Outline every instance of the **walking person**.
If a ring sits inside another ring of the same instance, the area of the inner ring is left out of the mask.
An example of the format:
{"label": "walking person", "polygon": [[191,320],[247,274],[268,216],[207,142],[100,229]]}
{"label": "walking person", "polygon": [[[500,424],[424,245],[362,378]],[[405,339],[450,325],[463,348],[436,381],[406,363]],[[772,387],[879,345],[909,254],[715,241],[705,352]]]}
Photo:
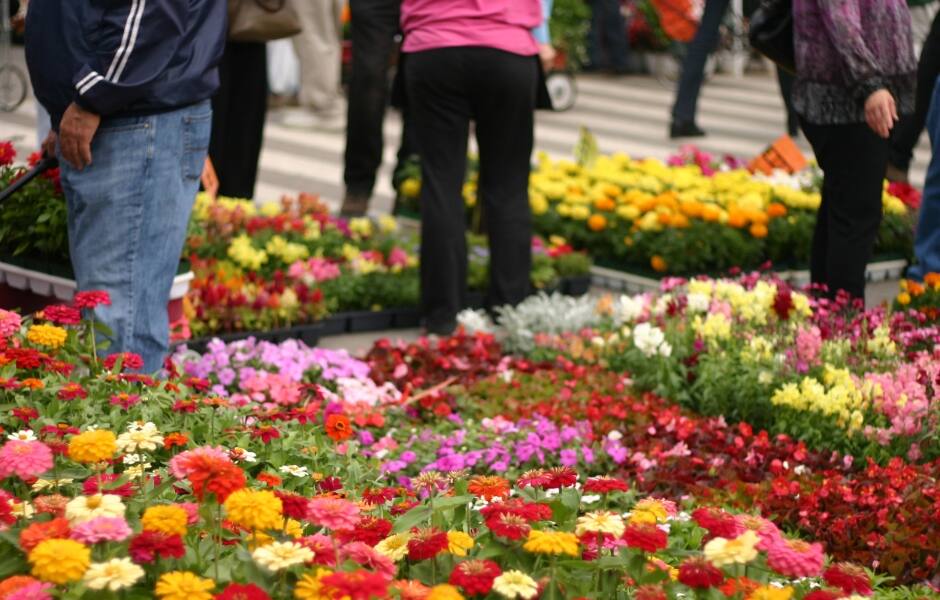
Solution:
{"label": "walking person", "polygon": [[926,175],[914,246],[915,262],[908,271],[907,277],[922,281],[928,273],[940,273],[940,150],[940,99],[940,78],[938,78],[932,89],[932,100],[927,118],[927,127],[933,151]]}
{"label": "walking person", "polygon": [[588,36],[588,51],[591,71],[609,70],[615,74],[625,74],[628,69],[627,63],[629,50],[626,31],[626,25],[619,0],[591,0],[591,21]]}
{"label": "walking person", "polygon": [[441,8],[435,0],[403,0],[402,23],[405,35],[406,88],[422,163],[421,218],[421,279],[422,309],[428,333],[447,335],[455,329],[457,312],[466,304],[467,258],[464,208],[461,193],[465,175],[470,122],[474,121],[480,161],[479,187],[490,247],[490,278],[487,302],[490,306],[519,303],[529,293],[531,258],[531,215],[527,198],[540,52],[548,59],[547,40],[540,46],[531,32],[545,21],[539,0],[497,0],[483,4],[474,0],[452,0]]}
{"label": "walking person", "polygon": [[821,203],[818,212],[811,253],[811,276],[814,283],[826,286],[831,296],[843,289],[855,298],[864,299],[866,266],[871,257],[881,221],[883,180],[889,152],[889,136],[900,115],[910,113],[913,107],[915,61],[912,50],[910,17],[904,0],[794,0],[793,7],[797,78],[793,90],[795,106],[801,117],[801,124],[824,174]]}
{"label": "walking person", "polygon": [[63,189],[67,200],[70,256],[80,291],[103,290],[110,294],[111,306],[97,306],[94,316],[111,330],[109,353],[132,351],[143,358],[145,372],[159,371],[167,351],[169,329],[167,303],[180,258],[190,214],[209,143],[212,114],[209,100],[218,86],[217,67],[225,39],[226,5],[213,0],[141,0],[104,4],[90,0],[31,0],[26,27],[26,57],[37,99],[49,111],[53,130],[44,146],[59,153]]}

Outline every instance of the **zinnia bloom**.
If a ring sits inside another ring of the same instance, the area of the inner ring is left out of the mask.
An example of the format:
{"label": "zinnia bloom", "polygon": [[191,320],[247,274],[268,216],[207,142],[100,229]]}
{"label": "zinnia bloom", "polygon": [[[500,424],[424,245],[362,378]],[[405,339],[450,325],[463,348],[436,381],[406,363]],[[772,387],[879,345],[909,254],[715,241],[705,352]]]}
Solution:
{"label": "zinnia bloom", "polygon": [[134,562],[140,564],[148,564],[159,558],[182,558],[185,554],[185,549],[180,535],[167,535],[159,532],[145,531],[131,539],[129,546],[129,553]]}
{"label": "zinnia bloom", "polygon": [[298,600],[322,600],[329,597],[325,593],[322,579],[333,572],[319,567],[315,573],[311,572],[305,573],[299,577],[294,588],[294,597]]}
{"label": "zinnia bloom", "polygon": [[107,291],[93,290],[88,291],[80,291],[76,293],[73,299],[73,305],[80,309],[93,309],[100,305],[110,306],[111,302],[110,296]]}
{"label": "zinnia bloom", "polygon": [[29,553],[40,543],[48,539],[65,539],[69,537],[70,533],[69,524],[67,520],[63,518],[57,518],[47,522],[36,522],[32,523],[20,532],[19,540],[20,546],[24,552]]}
{"label": "zinnia bloom", "polygon": [[86,586],[91,589],[117,591],[133,585],[145,575],[144,570],[139,566],[135,564],[128,558],[114,558],[102,563],[93,563],[85,573],[83,579]]}
{"label": "zinnia bloom", "polygon": [[318,497],[309,501],[307,513],[307,519],[313,523],[334,531],[353,529],[358,523],[361,517],[359,507],[350,501],[338,498]]}
{"label": "zinnia bloom", "polygon": [[430,591],[425,600],[464,600],[464,596],[453,586],[446,584],[440,584],[433,587]]}
{"label": "zinnia bloom", "polygon": [[546,471],[542,469],[525,471],[516,481],[518,487],[530,487],[545,488],[552,480],[552,476]]}
{"label": "zinnia bloom", "polygon": [[40,542],[28,555],[28,560],[31,566],[31,574],[44,581],[59,585],[80,580],[90,564],[91,552],[89,548],[78,542],[66,539],[50,539]]}
{"label": "zinnia bloom", "polygon": [[339,572],[322,577],[321,582],[326,589],[332,591],[337,597],[347,596],[352,600],[370,600],[374,598],[386,598],[388,587],[388,582],[382,575],[362,570],[352,572]]}
{"label": "zinnia bloom", "polygon": [[698,589],[703,589],[720,586],[724,579],[724,573],[709,562],[703,558],[690,558],[679,565],[678,581],[687,586]]}
{"label": "zinnia bloom", "polygon": [[10,337],[20,329],[21,325],[21,318],[19,314],[2,309],[0,309],[0,338],[4,339]]}
{"label": "zinnia bloom", "polygon": [[515,513],[498,513],[486,519],[486,525],[494,535],[511,540],[517,540],[527,536],[531,530],[531,527],[525,518]]}
{"label": "zinnia bloom", "polygon": [[81,315],[79,310],[73,307],[62,305],[54,305],[44,308],[41,312],[42,318],[59,325],[78,325],[81,321]]}
{"label": "zinnia bloom", "polygon": [[640,549],[648,553],[654,553],[668,546],[668,536],[665,531],[653,524],[644,523],[637,525],[631,525],[625,528],[623,535],[623,539],[627,543],[628,547]]}
{"label": "zinnia bloom", "polygon": [[868,596],[872,594],[871,580],[865,570],[859,566],[851,563],[843,562],[833,564],[823,572],[823,580],[829,585],[839,588],[846,594],[859,594],[864,596]]}
{"label": "zinnia bloom", "polygon": [[390,536],[378,543],[375,547],[376,551],[388,557],[396,563],[408,555],[408,543],[411,538],[411,533],[398,533]]}
{"label": "zinnia bloom", "polygon": [[821,543],[808,543],[801,540],[781,538],[767,550],[767,565],[782,575],[795,578],[804,577],[815,577],[821,573],[825,557]]}
{"label": "zinnia bloom", "polygon": [[210,591],[214,588],[215,584],[212,580],[199,577],[192,572],[184,571],[174,571],[163,574],[159,579],[155,587],[155,595],[162,600],[213,600]]}
{"label": "zinnia bloom", "polygon": [[647,585],[643,585],[636,589],[634,596],[634,600],[667,600],[667,596],[665,591],[659,584],[649,584]]}
{"label": "zinnia bloom", "polygon": [[729,539],[736,537],[742,533],[742,528],[732,515],[719,508],[707,507],[697,509],[692,512],[692,518],[699,525],[708,531],[711,537],[721,537]]}
{"label": "zinnia bloom", "polygon": [[767,585],[762,585],[753,590],[748,596],[748,600],[790,600],[793,596],[794,592],[794,588],[788,586],[780,588]]}
{"label": "zinnia bloom", "polygon": [[586,481],[583,487],[584,492],[598,494],[604,494],[618,491],[625,492],[629,490],[629,486],[624,482],[615,478],[607,476],[591,477]]}
{"label": "zinnia bloom", "polygon": [[226,499],[223,505],[230,521],[249,530],[279,530],[283,523],[282,502],[273,492],[266,490],[258,491],[247,489],[242,489],[234,492]]}
{"label": "zinnia bloom", "polygon": [[525,600],[529,600],[535,597],[538,592],[538,586],[534,579],[522,572],[517,570],[509,570],[496,577],[493,581],[492,590],[505,598],[510,599],[521,598]]}
{"label": "zinnia bloom", "polygon": [[215,600],[270,600],[270,596],[261,588],[254,584],[243,584],[231,583],[220,594],[215,595]]}
{"label": "zinnia bloom", "polygon": [[365,543],[373,547],[387,537],[391,532],[393,526],[390,520],[368,515],[361,518],[358,524],[353,529],[347,530],[342,530],[334,533],[335,537],[345,543],[356,541]]}
{"label": "zinnia bloom", "polygon": [[275,572],[314,560],[314,554],[311,550],[296,542],[272,542],[253,551],[252,557],[255,562],[269,571]]}
{"label": "zinnia bloom", "polygon": [[715,538],[707,542],[703,550],[705,558],[712,564],[718,567],[733,564],[742,564],[754,560],[758,554],[757,545],[760,539],[754,531],[748,530],[734,539]]}
{"label": "zinnia bloom", "polygon": [[449,583],[462,588],[466,594],[473,596],[477,595],[485,596],[492,590],[494,579],[502,573],[498,564],[489,560],[469,560],[458,563],[450,575]]}
{"label": "zinnia bloom", "polygon": [[535,553],[559,555],[564,554],[574,556],[578,556],[579,552],[579,542],[577,538],[574,534],[566,532],[557,532],[533,530],[529,532],[528,538],[523,547],[526,551]]}
{"label": "zinnia bloom", "polygon": [[461,531],[447,531],[448,547],[448,552],[456,556],[463,557],[467,556],[467,551],[474,546],[474,541],[472,537],[466,533]]}
{"label": "zinnia bloom", "polygon": [[224,502],[232,492],[245,488],[246,478],[243,471],[230,460],[228,454],[223,448],[201,447],[191,450],[182,452],[170,460],[170,472],[178,479],[188,479],[192,485],[194,494],[201,501],[206,492],[215,494],[220,502]]}
{"label": "zinnia bloom", "polygon": [[19,588],[3,597],[4,600],[53,600],[52,592],[55,586],[49,583],[35,581]]}
{"label": "zinnia bloom", "polygon": [[105,430],[91,430],[74,436],[69,440],[68,455],[71,459],[81,463],[96,463],[105,461],[111,458],[117,449],[116,442],[116,436],[112,432]]}
{"label": "zinnia bloom", "polygon": [[588,513],[578,518],[575,531],[576,536],[581,536],[587,533],[606,533],[618,537],[624,534],[625,529],[625,525],[620,515],[607,511],[601,510]]}
{"label": "zinnia bloom", "polygon": [[60,327],[54,325],[42,324],[30,326],[27,332],[27,338],[31,343],[56,349],[63,346],[67,338],[67,331]]}
{"label": "zinnia bloom", "polygon": [[559,489],[563,487],[569,487],[577,483],[578,475],[577,471],[570,467],[554,467],[548,471],[549,478],[549,482],[543,486],[546,489]]}
{"label": "zinnia bloom", "polygon": [[508,497],[510,490],[509,481],[504,478],[497,476],[485,476],[479,475],[471,478],[468,484],[468,491],[476,496],[485,500],[490,501],[496,498]]}
{"label": "zinnia bloom", "polygon": [[144,364],[141,356],[135,353],[125,352],[112,354],[106,357],[103,362],[104,368],[111,371],[114,367],[119,359],[121,361],[122,370],[138,370],[142,368]]}
{"label": "zinnia bloom", "polygon": [[188,519],[188,514],[183,508],[173,505],[160,505],[148,507],[144,512],[141,518],[141,524],[144,531],[155,531],[164,533],[168,535],[176,534],[184,537],[187,531]]}
{"label": "zinnia bloom", "polygon": [[77,541],[90,545],[102,542],[120,542],[131,536],[132,531],[123,517],[111,517],[101,516],[76,524],[68,537]]}
{"label": "zinnia bloom", "polygon": [[335,442],[339,442],[344,441],[352,437],[353,433],[349,418],[345,415],[335,413],[328,416],[326,420],[325,427],[327,435]]}
{"label": "zinnia bloom", "polygon": [[361,542],[351,542],[341,547],[340,554],[340,562],[350,560],[371,571],[382,574],[388,580],[392,580],[397,572],[397,568],[392,559],[369,546]]}
{"label": "zinnia bloom", "polygon": [[0,448],[0,479],[14,475],[24,480],[33,480],[53,467],[53,454],[50,448],[42,442],[32,441],[10,440]]}
{"label": "zinnia bloom", "polygon": [[408,555],[409,560],[418,561],[434,558],[438,554],[448,549],[448,537],[446,533],[434,528],[415,529],[407,543]]}
{"label": "zinnia bloom", "polygon": [[76,524],[98,517],[123,517],[126,509],[119,496],[111,494],[97,494],[89,496],[78,496],[67,503],[65,511],[65,516],[71,523]]}

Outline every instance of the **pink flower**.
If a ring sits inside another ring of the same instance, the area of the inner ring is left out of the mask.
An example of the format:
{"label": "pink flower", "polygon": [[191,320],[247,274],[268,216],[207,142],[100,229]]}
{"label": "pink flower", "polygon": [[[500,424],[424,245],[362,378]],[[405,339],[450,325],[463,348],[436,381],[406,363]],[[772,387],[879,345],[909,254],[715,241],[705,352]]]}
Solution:
{"label": "pink flower", "polygon": [[14,475],[24,480],[32,480],[53,467],[53,454],[50,448],[43,443],[38,441],[9,440],[0,450],[0,479]]}
{"label": "pink flower", "polygon": [[336,549],[334,545],[334,540],[330,537],[321,533],[310,535],[302,538],[297,541],[312,551],[314,555],[313,563],[326,566],[335,566],[336,562]]}
{"label": "pink flower", "polygon": [[325,528],[335,531],[343,531],[353,529],[358,523],[360,519],[360,510],[357,505],[346,500],[335,498],[313,498],[308,505],[308,519],[312,522]]}
{"label": "pink flower", "polygon": [[99,290],[91,290],[89,291],[80,291],[75,294],[73,302],[74,306],[81,309],[93,309],[100,305],[111,306],[111,299],[108,292]]}
{"label": "pink flower", "polygon": [[822,545],[818,543],[809,543],[795,539],[788,539],[781,537],[767,551],[767,565],[784,576],[797,578],[802,577],[814,577],[819,576],[823,569],[824,555]]}
{"label": "pink flower", "polygon": [[96,517],[72,527],[70,537],[74,540],[86,544],[94,544],[102,542],[120,542],[131,536],[132,531],[123,517]]}
{"label": "pink flower", "polygon": [[178,506],[186,511],[187,515],[187,524],[191,526],[198,524],[200,519],[199,510],[199,505],[195,503],[188,502],[176,505]]}
{"label": "pink flower", "polygon": [[340,552],[341,560],[351,560],[365,568],[376,572],[382,575],[390,581],[394,578],[397,571],[397,567],[393,561],[388,557],[377,552],[370,546],[362,542],[353,542],[343,545]]}
{"label": "pink flower", "polygon": [[3,600],[51,600],[53,595],[49,592],[55,588],[51,583],[37,582],[31,583],[19,588],[5,596]]}
{"label": "pink flower", "polygon": [[778,527],[772,522],[760,516],[743,514],[739,514],[734,517],[735,522],[744,530],[750,529],[757,533],[760,539],[756,547],[762,551],[766,551],[775,544],[781,541],[782,535]]}
{"label": "pink flower", "polygon": [[180,453],[171,459],[169,465],[169,469],[175,478],[180,479],[185,479],[194,471],[190,465],[194,459],[204,456],[222,461],[231,462],[227,451],[220,447],[204,446]]}
{"label": "pink flower", "polygon": [[6,310],[0,309],[0,338],[7,338],[19,331],[21,324],[21,319],[19,314]]}

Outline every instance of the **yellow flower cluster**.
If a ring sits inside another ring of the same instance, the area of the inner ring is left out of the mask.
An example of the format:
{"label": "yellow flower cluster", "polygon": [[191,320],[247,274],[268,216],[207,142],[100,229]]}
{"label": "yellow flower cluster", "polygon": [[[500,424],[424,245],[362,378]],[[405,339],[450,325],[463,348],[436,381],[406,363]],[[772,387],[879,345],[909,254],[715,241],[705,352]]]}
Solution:
{"label": "yellow flower cluster", "polygon": [[753,530],[748,530],[736,538],[730,539],[718,537],[711,540],[705,545],[703,550],[705,558],[716,567],[720,568],[727,565],[748,563],[757,557],[758,551],[756,547],[760,540],[759,536]]}
{"label": "yellow flower cluster", "polygon": [[39,324],[29,327],[27,334],[27,339],[33,344],[46,346],[52,348],[59,348],[63,346],[67,338],[67,333],[65,329],[57,326],[45,324]]}
{"label": "yellow flower cluster", "polygon": [[76,541],[65,539],[48,539],[39,543],[28,555],[28,560],[31,566],[31,573],[41,580],[59,585],[80,580],[83,576],[91,563],[91,550],[86,546]]}
{"label": "yellow flower cluster", "polygon": [[154,590],[156,597],[162,600],[212,600],[213,596],[211,590],[215,587],[215,583],[210,579],[202,578],[189,571],[173,571],[163,574],[158,580]]}
{"label": "yellow flower cluster", "polygon": [[206,193],[201,193],[196,196],[192,213],[193,218],[198,221],[204,221],[209,218],[210,210],[213,206],[223,208],[227,213],[238,209],[247,217],[251,217],[257,214],[257,208],[253,202],[249,200],[224,197],[219,197],[214,199]]}
{"label": "yellow flower cluster", "polygon": [[658,499],[652,498],[644,498],[635,504],[630,514],[629,521],[632,525],[665,523],[668,519],[669,514],[665,506]]}
{"label": "yellow flower cluster", "polygon": [[98,463],[111,458],[117,449],[116,436],[108,430],[91,430],[76,435],[71,438],[68,448],[68,455],[71,459],[81,463]]}
{"label": "yellow flower cluster", "polygon": [[837,425],[851,432],[858,430],[864,425],[864,411],[868,403],[868,398],[864,390],[858,387],[847,369],[838,369],[826,365],[822,383],[813,377],[805,377],[799,384],[789,383],[775,391],[771,399],[772,405],[787,406],[796,410],[813,412],[836,418]]}
{"label": "yellow flower cluster", "polygon": [[523,547],[526,551],[541,554],[551,554],[558,555],[565,554],[573,556],[579,556],[579,544],[578,539],[574,534],[567,532],[557,532],[533,530],[529,532],[528,538]]}
{"label": "yellow flower cluster", "polygon": [[143,530],[148,531],[160,532],[169,535],[176,535],[184,536],[187,531],[188,515],[185,510],[178,506],[172,505],[159,505],[148,507],[144,512],[141,519],[141,523]]}
{"label": "yellow flower cluster", "polygon": [[232,239],[227,250],[227,256],[239,265],[249,270],[257,270],[268,261],[268,254],[263,250],[255,248],[252,244],[251,238],[246,234],[242,234]]}
{"label": "yellow flower cluster", "polygon": [[281,501],[273,492],[265,490],[258,491],[247,489],[242,489],[234,492],[227,498],[223,504],[229,520],[236,524],[251,530],[279,530],[283,525],[283,506]]}
{"label": "yellow flower cluster", "polygon": [[591,512],[579,517],[576,524],[575,535],[581,536],[587,533],[604,534],[610,534],[617,538],[623,535],[626,527],[624,522],[619,515],[610,511],[601,510]]}
{"label": "yellow flower cluster", "polygon": [[452,530],[447,532],[448,546],[448,552],[456,556],[463,557],[467,556],[467,551],[474,546],[474,541],[472,537],[466,533],[461,531]]}
{"label": "yellow flower cluster", "polygon": [[289,242],[279,235],[275,235],[269,240],[265,246],[265,250],[269,256],[273,256],[278,258],[286,264],[291,264],[299,260],[306,259],[309,255],[309,251],[307,247],[301,244]]}

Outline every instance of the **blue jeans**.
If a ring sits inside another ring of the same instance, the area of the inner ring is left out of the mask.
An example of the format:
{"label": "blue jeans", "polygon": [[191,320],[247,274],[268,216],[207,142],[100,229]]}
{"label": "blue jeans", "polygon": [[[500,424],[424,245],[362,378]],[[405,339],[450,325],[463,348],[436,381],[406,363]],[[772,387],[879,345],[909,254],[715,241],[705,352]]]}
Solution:
{"label": "blue jeans", "polygon": [[938,77],[927,118],[927,128],[933,150],[926,176],[914,248],[916,263],[908,270],[908,277],[920,280],[927,274],[933,272],[940,272],[940,79]]}
{"label": "blue jeans", "polygon": [[95,318],[110,328],[108,353],[133,352],[143,356],[145,372],[151,373],[160,370],[167,351],[169,328],[167,306],[171,285],[177,271],[191,211],[209,144],[212,114],[209,101],[154,115],[103,119],[92,143],[92,164],[79,172],[62,160],[61,178],[68,205],[68,224],[71,259],[79,290],[106,290],[111,296],[112,305],[95,309]]}

